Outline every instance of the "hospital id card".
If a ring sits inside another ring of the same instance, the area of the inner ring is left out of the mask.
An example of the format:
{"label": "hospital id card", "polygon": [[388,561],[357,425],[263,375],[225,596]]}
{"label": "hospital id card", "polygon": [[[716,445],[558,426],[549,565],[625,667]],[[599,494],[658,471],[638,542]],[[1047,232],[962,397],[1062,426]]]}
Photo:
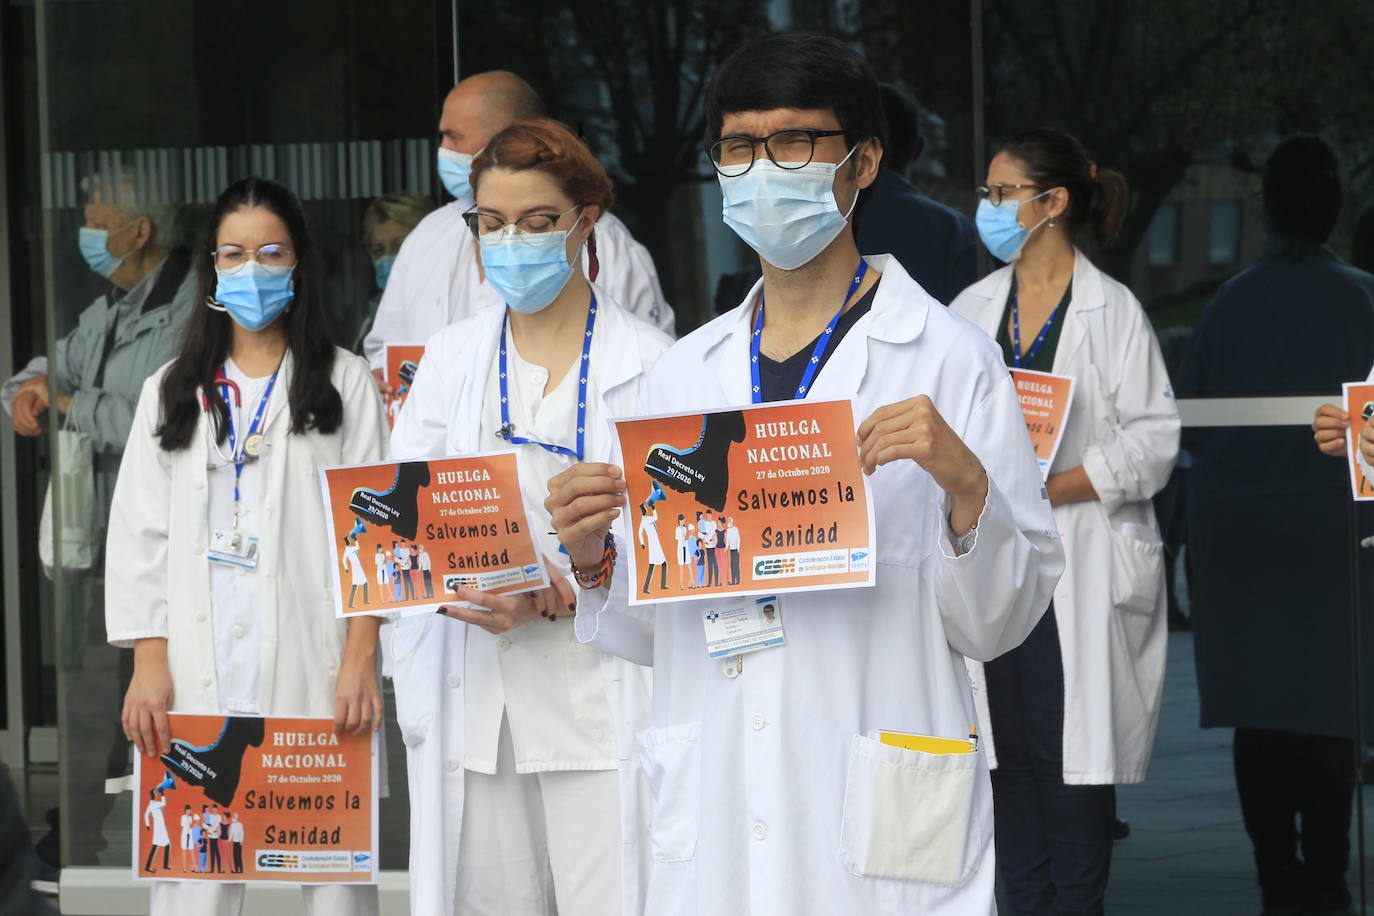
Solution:
{"label": "hospital id card", "polygon": [[776,595],[744,600],[735,606],[713,606],[702,613],[709,658],[743,654],[785,644],[780,602]]}
{"label": "hospital id card", "polygon": [[258,538],[246,535],[234,529],[212,529],[211,540],[208,558],[214,562],[251,571],[256,569],[258,558]]}

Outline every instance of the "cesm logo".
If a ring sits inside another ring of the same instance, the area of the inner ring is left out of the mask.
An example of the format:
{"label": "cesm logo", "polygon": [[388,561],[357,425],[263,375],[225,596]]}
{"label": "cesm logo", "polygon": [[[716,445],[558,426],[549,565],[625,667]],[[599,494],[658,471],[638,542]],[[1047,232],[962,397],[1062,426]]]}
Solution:
{"label": "cesm logo", "polygon": [[780,558],[762,558],[757,561],[754,568],[754,578],[791,575],[797,573],[796,559],[789,557]]}
{"label": "cesm logo", "polygon": [[870,552],[865,549],[860,550],[851,550],[849,556],[850,567],[852,571],[866,571],[869,567],[869,562]]}
{"label": "cesm logo", "polygon": [[272,852],[260,852],[256,858],[257,870],[297,870],[302,866],[299,857],[293,854],[287,854]]}
{"label": "cesm logo", "polygon": [[540,578],[540,568],[537,564],[523,567],[523,576],[526,581],[537,580]]}
{"label": "cesm logo", "polygon": [[355,871],[372,871],[371,860],[371,853],[367,852],[355,852],[353,855],[353,865]]}

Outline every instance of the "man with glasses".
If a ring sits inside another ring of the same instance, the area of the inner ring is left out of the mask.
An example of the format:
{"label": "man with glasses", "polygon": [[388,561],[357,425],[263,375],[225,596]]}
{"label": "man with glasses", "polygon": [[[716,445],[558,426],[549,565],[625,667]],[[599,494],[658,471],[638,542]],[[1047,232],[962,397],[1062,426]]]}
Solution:
{"label": "man with glasses", "polygon": [[[445,100],[439,124],[440,146],[436,157],[441,182],[454,200],[424,217],[402,244],[363,348],[384,393],[390,389],[384,381],[385,345],[422,343],[439,330],[490,305],[502,305],[501,296],[487,283],[473,235],[465,229],[463,216],[473,205],[469,173],[472,160],[500,130],[519,120],[544,116],[543,103],[531,87],[512,72],[493,71],[470,76],[456,85]],[[651,256],[616,217],[605,213],[597,224],[598,272],[588,271],[607,295],[632,314],[670,334],[674,331],[674,313],[664,298]]]}
{"label": "man with glasses", "polygon": [[[652,626],[655,673],[653,727],[640,734],[642,761],[654,794],[647,912],[664,915],[729,911],[755,914],[988,913],[994,909],[991,791],[986,762],[967,738],[977,717],[963,658],[993,659],[1021,642],[1039,619],[1063,568],[1063,554],[1017,398],[999,353],[980,332],[936,302],[887,254],[860,259],[849,217],[878,174],[885,128],[876,81],[863,58],[839,40],[790,33],[752,41],[725,60],[706,92],[707,147],[723,188],[725,221],[760,255],[763,278],[739,307],[678,342],[657,361],[640,396],[643,414],[681,413],[792,399],[853,399],[860,423],[855,440],[872,492],[877,532],[875,588],[787,594],[776,601],[786,643],[727,659],[709,659],[701,617],[739,606],[725,597],[639,610],[628,608],[623,531],[610,535],[612,521],[626,506],[623,470],[610,464],[578,464],[552,479],[547,506],[582,586],[575,623],[580,639],[612,653],[636,645],[636,634]],[[929,753],[899,745],[953,738]],[[880,742],[878,731],[905,734]]]}

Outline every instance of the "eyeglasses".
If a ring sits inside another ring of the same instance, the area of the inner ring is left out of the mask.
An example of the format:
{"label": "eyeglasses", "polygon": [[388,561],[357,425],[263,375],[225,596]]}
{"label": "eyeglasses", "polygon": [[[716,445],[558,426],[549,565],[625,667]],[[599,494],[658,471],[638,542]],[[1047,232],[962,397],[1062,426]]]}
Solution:
{"label": "eyeglasses", "polygon": [[488,238],[496,234],[504,235],[508,232],[513,233],[516,238],[534,244],[531,237],[552,231],[563,216],[575,210],[580,210],[583,205],[576,204],[559,214],[545,213],[529,214],[517,220],[508,222],[496,215],[473,210],[465,212],[462,216],[473,236],[479,239]]}
{"label": "eyeglasses", "polygon": [[210,252],[214,260],[215,268],[220,271],[233,272],[243,268],[251,260],[256,260],[262,267],[283,267],[295,265],[295,254],[293,250],[281,244],[270,244],[254,249],[249,249],[234,245],[224,245]]}
{"label": "eyeglasses", "polygon": [[1044,186],[1033,184],[1016,184],[994,183],[989,185],[976,188],[976,194],[979,200],[987,199],[995,206],[1001,204],[1005,198],[1007,192],[1028,189],[1043,190]]}
{"label": "eyeglasses", "polygon": [[722,138],[709,147],[709,155],[716,172],[725,177],[736,177],[747,173],[755,163],[757,145],[762,144],[769,159],[780,168],[793,170],[803,168],[813,160],[817,139],[845,135],[845,130],[827,130],[804,128],[783,129],[762,138],[745,135],[731,135]]}

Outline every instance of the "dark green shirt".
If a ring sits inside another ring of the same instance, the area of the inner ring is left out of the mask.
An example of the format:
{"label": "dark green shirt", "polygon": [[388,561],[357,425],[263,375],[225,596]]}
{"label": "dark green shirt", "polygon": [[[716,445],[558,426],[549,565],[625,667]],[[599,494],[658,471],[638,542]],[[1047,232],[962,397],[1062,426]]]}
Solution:
{"label": "dark green shirt", "polygon": [[[1054,320],[1042,344],[1032,360],[1024,360],[1021,368],[1044,372],[1052,372],[1058,344],[1072,296],[1072,277],[1054,314]],[[996,342],[1001,347],[1007,367],[1015,367],[1013,349],[1009,327],[1011,318],[1011,302],[1017,291],[1016,279],[1013,273],[1011,287],[998,328]],[[1033,346],[1033,341],[1040,335],[1041,327],[1029,328],[1022,323],[1020,331],[1022,345],[1028,349]]]}

